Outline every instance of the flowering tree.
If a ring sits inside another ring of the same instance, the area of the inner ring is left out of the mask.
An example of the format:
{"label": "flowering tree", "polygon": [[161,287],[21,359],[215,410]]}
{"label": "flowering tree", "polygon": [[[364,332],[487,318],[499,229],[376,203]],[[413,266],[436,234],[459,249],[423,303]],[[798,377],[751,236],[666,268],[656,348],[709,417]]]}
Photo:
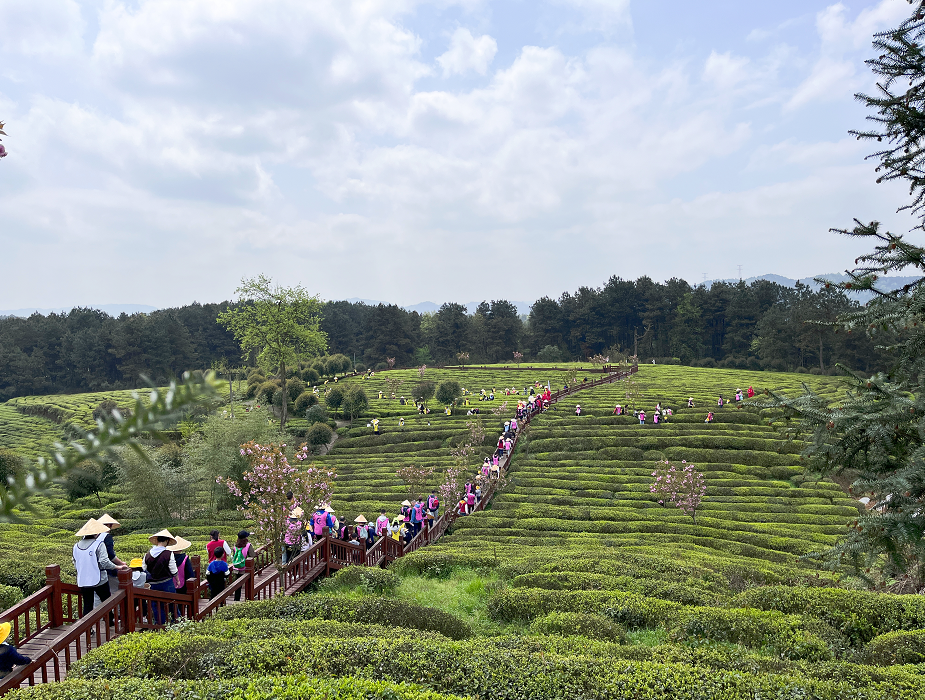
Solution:
{"label": "flowering tree", "polygon": [[497,407],[492,409],[492,413],[497,416],[502,416],[506,412],[508,405],[508,401],[504,401],[501,405]]}
{"label": "flowering tree", "polygon": [[598,366],[604,366],[610,362],[610,358],[601,354],[597,354],[590,358],[593,365]]}
{"label": "flowering tree", "polygon": [[[4,146],[0,142],[0,158],[6,157],[7,152]],[[5,126],[3,122],[0,122],[0,135],[6,135],[3,130]]]}
{"label": "flowering tree", "polygon": [[394,399],[395,395],[403,384],[405,380],[395,377],[390,377],[385,380],[385,396],[387,400]]}
{"label": "flowering tree", "polygon": [[523,353],[514,350],[513,355],[515,362],[519,365],[522,360],[524,356]]}
{"label": "flowering tree", "polygon": [[[254,522],[254,532],[258,539],[271,547],[274,560],[280,565],[284,540],[293,527],[288,520],[289,512],[298,507],[310,513],[317,503],[330,501],[333,481],[336,475],[332,469],[323,469],[311,465],[305,466],[301,464],[309,459],[309,447],[305,443],[295,451],[294,458],[300,463],[296,465],[290,463],[284,451],[286,444],[268,444],[264,445],[251,441],[240,446],[241,454],[249,461],[250,469],[244,472],[242,483],[219,476],[218,483],[226,485],[230,492],[243,501],[239,508],[247,518]],[[290,491],[293,498],[287,497]]]}
{"label": "flowering tree", "polygon": [[386,360],[389,369],[395,368],[394,367],[396,362],[396,358],[395,357],[391,357],[391,358],[387,357]]}
{"label": "flowering tree", "polygon": [[427,364],[422,364],[418,369],[419,379],[423,379],[425,373],[427,368]]}
{"label": "flowering tree", "polygon": [[458,457],[456,461],[452,466],[447,468],[443,481],[438,488],[438,494],[446,512],[450,512],[455,507],[462,492],[462,482],[465,469],[462,461]]}
{"label": "flowering tree", "polygon": [[470,353],[466,352],[461,352],[456,355],[458,362],[463,366],[467,364],[470,358]]}
{"label": "flowering tree", "polygon": [[422,490],[432,478],[434,471],[432,467],[428,467],[411,465],[405,465],[397,470],[396,475],[407,485],[410,498],[420,495]]}
{"label": "flowering tree", "polygon": [[683,460],[681,470],[667,460],[657,462],[657,466],[652,475],[656,479],[650,487],[650,492],[657,496],[659,504],[664,506],[667,502],[679,508],[696,522],[696,511],[700,504],[705,493],[706,488],[703,474],[697,471],[694,464],[690,464]]}

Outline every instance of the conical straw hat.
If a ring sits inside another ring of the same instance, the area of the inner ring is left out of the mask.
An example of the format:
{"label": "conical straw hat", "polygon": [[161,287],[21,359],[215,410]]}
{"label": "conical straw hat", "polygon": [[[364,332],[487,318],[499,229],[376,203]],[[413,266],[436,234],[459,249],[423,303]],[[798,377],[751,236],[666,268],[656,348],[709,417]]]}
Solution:
{"label": "conical straw hat", "polygon": [[358,515],[354,522],[359,523],[364,523],[364,524],[369,522],[365,517],[365,516],[361,514],[359,515]]}
{"label": "conical straw hat", "polygon": [[325,511],[329,513],[333,513],[335,512],[333,508],[329,505],[325,506]]}
{"label": "conical straw hat", "polygon": [[101,523],[108,526],[111,525],[115,528],[120,526],[119,522],[109,514],[105,514],[96,520]]}
{"label": "conical straw hat", "polygon": [[300,507],[295,507],[289,514],[289,518],[299,519],[303,518],[305,514],[303,509]]}
{"label": "conical straw hat", "polygon": [[84,525],[84,526],[75,533],[75,536],[82,537],[92,535],[97,535],[109,532],[109,528],[104,524],[93,518],[90,518]]}
{"label": "conical straw hat", "polygon": [[168,538],[168,546],[175,545],[177,542],[176,538],[166,529],[164,529],[159,532],[149,537],[149,541],[156,546],[158,538]]}
{"label": "conical straw hat", "polygon": [[406,500],[401,503],[402,506],[411,506],[412,504],[407,500]]}
{"label": "conical straw hat", "polygon": [[191,546],[191,542],[180,536],[175,536],[176,543],[167,547],[167,549],[173,552],[179,552],[185,550]]}

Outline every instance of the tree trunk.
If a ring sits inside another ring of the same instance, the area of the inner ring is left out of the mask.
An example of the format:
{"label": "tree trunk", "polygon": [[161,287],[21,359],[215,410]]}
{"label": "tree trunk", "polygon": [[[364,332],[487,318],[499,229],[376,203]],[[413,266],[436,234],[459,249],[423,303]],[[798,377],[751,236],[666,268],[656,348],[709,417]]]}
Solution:
{"label": "tree trunk", "polygon": [[280,426],[283,430],[286,424],[287,416],[288,393],[286,385],[286,370],[285,361],[280,361],[280,374],[282,385],[281,412],[281,422]]}
{"label": "tree trunk", "polygon": [[825,370],[823,362],[823,340],[822,335],[820,332],[819,341],[819,356],[820,370],[824,372]]}
{"label": "tree trunk", "polygon": [[233,388],[234,376],[233,372],[229,374],[229,389],[230,399],[231,417],[234,421],[234,397],[233,393],[234,387]]}

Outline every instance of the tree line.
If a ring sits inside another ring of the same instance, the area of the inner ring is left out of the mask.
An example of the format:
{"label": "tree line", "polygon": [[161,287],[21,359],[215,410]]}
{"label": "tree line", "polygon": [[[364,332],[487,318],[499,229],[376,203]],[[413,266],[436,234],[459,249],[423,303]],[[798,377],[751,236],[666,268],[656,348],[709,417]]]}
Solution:
{"label": "tree line", "polygon": [[[471,315],[461,303],[445,303],[436,312],[422,314],[393,305],[331,301],[321,304],[321,329],[327,337],[327,352],[344,354],[358,365],[382,369],[390,357],[400,366],[468,363],[514,362],[514,352],[523,353],[525,361],[583,360],[600,353],[613,359],[636,354],[642,359],[707,366],[829,373],[837,362],[867,373],[885,367],[888,360],[863,333],[847,334],[825,324],[861,307],[837,288],[786,287],[767,281],[694,287],[676,278],[660,284],[645,276],[633,281],[613,277],[602,288],[582,287],[575,292],[537,300],[526,317],[519,316],[516,306],[507,300],[482,301]],[[216,321],[219,314],[237,307],[233,302],[194,305],[115,317],[98,310],[79,308],[68,313],[0,318],[0,400],[23,395],[111,390],[138,387],[143,374],[160,384],[191,369],[207,369],[220,362],[242,364],[240,345],[231,333]]]}

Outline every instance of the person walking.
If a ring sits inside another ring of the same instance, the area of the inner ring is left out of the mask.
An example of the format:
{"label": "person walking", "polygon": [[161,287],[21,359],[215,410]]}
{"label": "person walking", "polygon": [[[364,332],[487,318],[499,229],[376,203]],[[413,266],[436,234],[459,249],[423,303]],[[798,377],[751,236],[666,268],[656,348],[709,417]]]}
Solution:
{"label": "person walking", "polygon": [[[243,577],[247,558],[252,554],[253,547],[249,540],[251,533],[245,530],[241,530],[238,534],[231,561],[231,568],[236,578]],[[235,591],[235,601],[241,600],[241,587]]]}
{"label": "person walking", "polygon": [[287,520],[287,530],[284,536],[284,545],[282,555],[282,564],[285,565],[300,554],[302,550],[302,544],[304,539],[305,527],[303,522],[304,518],[304,510],[298,506],[289,513]]}
{"label": "person walking", "polygon": [[230,569],[226,559],[226,553],[224,549],[217,549],[215,558],[210,561],[207,570],[206,579],[209,587],[210,599],[215,599],[227,585],[230,573]]}
{"label": "person walking", "polygon": [[[170,593],[175,593],[174,577],[178,572],[177,564],[172,552],[166,548],[177,543],[176,538],[165,528],[149,537],[149,542],[153,545],[144,558],[144,569],[148,575],[150,589]],[[152,606],[152,620],[154,624],[165,624],[167,616],[167,609],[164,603],[155,601]]]}
{"label": "person walking", "polygon": [[432,491],[428,498],[427,503],[427,509],[430,515],[435,519],[438,517],[438,513],[440,504],[439,498],[435,495],[436,494]]}
{"label": "person walking", "polygon": [[375,526],[375,534],[380,537],[385,535],[388,531],[389,527],[389,520],[385,509],[382,509],[379,516],[376,521]]}
{"label": "person walking", "polygon": [[[120,567],[124,567],[127,565],[123,561],[116,556],[112,531],[120,526],[119,522],[109,514],[105,514],[96,520],[108,527],[109,531],[104,539],[104,544],[110,561]],[[109,570],[108,573],[110,592],[115,593],[118,589],[118,579],[117,570]]]}
{"label": "person walking", "polygon": [[226,541],[220,538],[220,534],[218,530],[212,530],[210,533],[210,542],[208,542],[206,546],[209,564],[217,558],[217,551],[220,549],[224,551],[227,558],[232,557],[232,549]]}
{"label": "person walking", "polygon": [[82,617],[88,614],[94,607],[94,594],[98,597],[101,603],[110,597],[108,570],[119,570],[119,567],[110,560],[106,551],[104,540],[110,528],[91,517],[74,536],[81,538],[73,547],[72,554],[77,576],[77,585],[80,591],[82,605],[80,615]]}
{"label": "person walking", "polygon": [[174,586],[177,593],[183,594],[187,594],[187,580],[197,578],[190,559],[185,552],[191,545],[191,542],[180,536],[175,536],[176,544],[166,547],[172,553],[177,566],[177,572],[174,577]]}

